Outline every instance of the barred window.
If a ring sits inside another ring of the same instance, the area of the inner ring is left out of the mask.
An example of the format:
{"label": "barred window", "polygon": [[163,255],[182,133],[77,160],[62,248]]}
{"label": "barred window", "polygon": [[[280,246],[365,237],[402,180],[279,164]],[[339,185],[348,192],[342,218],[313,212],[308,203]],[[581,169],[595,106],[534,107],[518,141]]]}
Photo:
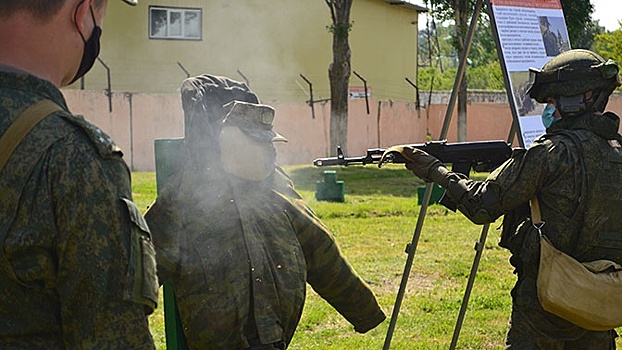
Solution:
{"label": "barred window", "polygon": [[151,6],[149,9],[149,37],[152,39],[167,39],[190,40],[202,40],[202,9],[197,9],[162,7],[157,7]]}

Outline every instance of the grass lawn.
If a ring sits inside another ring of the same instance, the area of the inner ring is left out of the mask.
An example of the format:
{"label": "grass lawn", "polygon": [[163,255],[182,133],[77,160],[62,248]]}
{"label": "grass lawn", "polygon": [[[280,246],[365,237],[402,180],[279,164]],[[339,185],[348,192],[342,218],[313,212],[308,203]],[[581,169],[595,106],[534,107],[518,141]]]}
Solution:
{"label": "grass lawn", "polygon": [[[411,242],[420,209],[416,188],[424,184],[400,165],[390,165],[379,170],[376,166],[337,168],[315,168],[311,166],[293,166],[284,168],[292,178],[298,191],[333,233],[344,254],[357,272],[370,284],[388,318],[381,325],[366,334],[356,334],[352,326],[310,288],[301,320],[289,349],[336,349],[382,349],[407,258],[405,251],[406,244]],[[448,349],[451,341],[472,263],[475,256],[474,244],[479,240],[482,227],[473,224],[460,214],[454,213],[439,205],[432,205],[428,209],[391,343],[391,349]],[[508,258],[510,253],[498,246],[500,220],[491,225],[457,346],[458,349],[502,349],[511,307],[510,291],[515,280]],[[332,203],[315,200],[316,182],[322,179],[324,170],[337,170],[338,180],[345,181],[345,203]],[[143,211],[156,198],[155,173],[133,173],[134,200]],[[163,314],[161,306],[150,318],[151,327],[158,349],[166,349]],[[474,174],[482,179],[486,174]]]}

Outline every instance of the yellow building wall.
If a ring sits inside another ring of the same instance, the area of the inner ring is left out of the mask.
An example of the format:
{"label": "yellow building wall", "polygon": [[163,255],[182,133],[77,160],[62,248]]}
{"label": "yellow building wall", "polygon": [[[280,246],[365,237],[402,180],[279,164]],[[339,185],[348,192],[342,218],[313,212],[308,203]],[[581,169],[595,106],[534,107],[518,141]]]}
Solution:
{"label": "yellow building wall", "polygon": [[[331,23],[329,8],[323,0],[182,0],[141,0],[137,7],[129,7],[118,1],[109,1],[107,15],[103,28],[101,60],[110,70],[111,87],[113,91],[149,93],[176,93],[186,74],[182,67],[192,76],[202,74],[223,75],[242,82],[246,76],[251,87],[263,101],[303,102],[308,99],[309,86],[299,75],[303,75],[313,83],[314,100],[329,98],[328,66],[332,61],[332,34],[326,29]],[[350,36],[352,55],[352,69],[361,75],[367,82],[373,97],[406,100],[414,100],[414,89],[405,80],[405,76],[416,82],[417,32],[417,12],[400,6],[390,5],[381,0],[358,0],[353,2],[351,13],[352,29]],[[202,40],[161,40],[149,39],[149,6],[197,8],[202,10]],[[107,74],[103,64],[96,62],[94,69],[84,77],[84,88],[88,90],[103,90],[107,88]],[[350,80],[350,86],[363,86],[363,82],[353,74]],[[73,87],[80,87],[79,81]]]}
{"label": "yellow building wall", "polygon": [[[351,16],[353,23],[350,41],[352,53],[352,69],[364,78],[371,87],[371,93],[374,98],[405,100],[414,101],[415,90],[405,79],[406,77],[416,84],[417,58],[418,20],[418,13],[400,6],[390,5],[383,1],[365,0],[355,0],[353,4]],[[352,74],[350,81],[351,86],[355,85],[362,86],[362,81]]]}

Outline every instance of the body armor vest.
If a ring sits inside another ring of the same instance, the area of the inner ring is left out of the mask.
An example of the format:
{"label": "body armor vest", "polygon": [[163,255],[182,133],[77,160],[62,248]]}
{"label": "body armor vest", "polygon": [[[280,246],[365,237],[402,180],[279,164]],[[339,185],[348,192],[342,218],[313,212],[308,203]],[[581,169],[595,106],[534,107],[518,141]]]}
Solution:
{"label": "body armor vest", "polygon": [[578,234],[574,239],[576,243],[572,255],[582,262],[601,259],[612,260],[622,264],[622,150],[619,139],[609,140],[604,139],[584,130],[578,130],[569,132],[580,152],[583,163],[584,179],[583,192],[581,196],[583,217],[583,223]]}

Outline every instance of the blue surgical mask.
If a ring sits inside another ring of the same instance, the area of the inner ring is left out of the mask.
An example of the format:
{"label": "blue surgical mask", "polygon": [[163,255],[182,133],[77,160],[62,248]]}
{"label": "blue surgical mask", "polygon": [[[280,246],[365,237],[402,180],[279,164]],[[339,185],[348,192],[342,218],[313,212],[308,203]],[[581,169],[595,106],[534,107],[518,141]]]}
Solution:
{"label": "blue surgical mask", "polygon": [[548,103],[544,109],[542,113],[542,121],[544,126],[548,129],[554,122],[558,120],[554,115],[556,108],[555,104]]}

